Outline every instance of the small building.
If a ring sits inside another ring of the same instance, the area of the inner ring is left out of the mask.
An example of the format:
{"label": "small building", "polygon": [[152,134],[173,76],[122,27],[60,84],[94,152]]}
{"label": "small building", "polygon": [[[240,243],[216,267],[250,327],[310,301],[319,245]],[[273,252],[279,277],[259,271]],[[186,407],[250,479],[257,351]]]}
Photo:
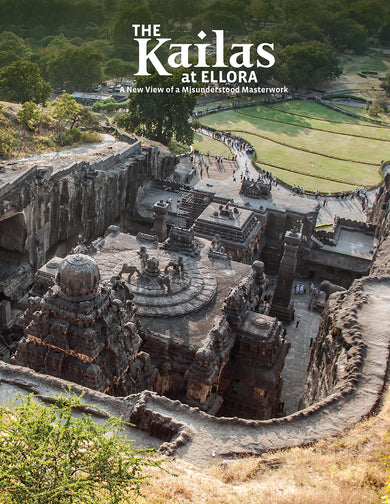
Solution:
{"label": "small building", "polygon": [[375,230],[375,226],[347,219],[342,219],[336,218],[332,231],[315,233],[312,237],[312,245],[308,259],[307,266],[313,277],[319,282],[326,279],[336,283],[345,287],[349,287],[350,283],[356,278],[367,275],[371,267],[374,256],[374,251],[376,247]]}
{"label": "small building", "polygon": [[226,204],[211,203],[201,214],[196,220],[193,226],[194,235],[211,240],[218,235],[225,251],[233,260],[238,261],[252,262],[257,257],[258,249],[257,245],[260,240],[261,230],[261,225],[253,211]]}
{"label": "small building", "polygon": [[72,95],[78,103],[88,106],[100,101],[103,101],[112,97],[112,95],[108,94],[99,93],[81,92],[73,92]]}

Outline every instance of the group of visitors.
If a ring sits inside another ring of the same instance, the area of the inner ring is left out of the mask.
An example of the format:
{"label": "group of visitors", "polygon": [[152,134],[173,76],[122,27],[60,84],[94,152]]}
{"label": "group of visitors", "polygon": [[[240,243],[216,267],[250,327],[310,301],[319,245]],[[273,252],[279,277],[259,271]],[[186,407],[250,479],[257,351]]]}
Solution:
{"label": "group of visitors", "polygon": [[304,190],[303,191],[303,187],[299,186],[300,185],[296,186],[293,183],[292,190],[295,192],[299,194],[303,194]]}
{"label": "group of visitors", "polygon": [[295,286],[294,291],[295,295],[302,295],[306,293],[306,287],[302,284],[297,283]]}

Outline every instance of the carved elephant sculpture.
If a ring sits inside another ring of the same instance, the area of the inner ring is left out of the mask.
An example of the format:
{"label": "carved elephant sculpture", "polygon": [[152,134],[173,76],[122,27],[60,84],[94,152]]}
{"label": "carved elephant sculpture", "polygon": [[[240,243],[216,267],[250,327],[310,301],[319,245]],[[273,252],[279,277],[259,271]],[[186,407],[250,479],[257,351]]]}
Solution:
{"label": "carved elephant sculpture", "polygon": [[324,280],[319,286],[320,290],[326,293],[326,301],[329,297],[329,296],[335,292],[342,292],[347,290],[343,287],[332,283],[327,280]]}

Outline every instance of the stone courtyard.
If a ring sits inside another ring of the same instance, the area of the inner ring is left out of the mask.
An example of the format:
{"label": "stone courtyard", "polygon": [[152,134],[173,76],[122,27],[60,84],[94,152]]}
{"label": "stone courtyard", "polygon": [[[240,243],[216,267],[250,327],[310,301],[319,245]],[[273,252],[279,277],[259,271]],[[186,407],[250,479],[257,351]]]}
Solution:
{"label": "stone courtyard", "polygon": [[[313,196],[300,195],[276,184],[265,197],[243,191],[242,177],[256,177],[247,154],[232,150],[238,160],[209,161],[207,172],[191,165],[181,171],[194,170],[193,187],[178,191],[168,188],[176,164],[154,150],[120,146],[118,152],[99,154],[94,165],[82,160],[69,167],[61,160],[55,170],[46,167],[56,160],[42,160],[39,170],[20,163],[21,173],[3,180],[1,191],[10,198],[1,202],[2,249],[4,258],[11,254],[12,222],[24,229],[28,252],[23,259],[39,270],[23,321],[24,335],[12,360],[17,366],[1,365],[0,396],[9,397],[22,387],[50,393],[68,379],[97,391],[88,391],[86,399],[123,414],[144,433],[138,436],[150,445],[205,462],[212,451],[221,456],[284,447],[308,442],[333,433],[368,413],[379,395],[388,357],[382,350],[390,333],[384,329],[375,341],[374,330],[389,294],[386,278],[368,277],[380,238],[355,200],[328,199],[327,207]],[[96,194],[99,204],[90,212],[77,241],[84,240],[65,258],[55,257],[46,262],[60,242],[75,242],[76,227],[66,232],[73,210],[64,200],[79,184]],[[48,214],[35,227],[35,251],[29,223],[20,217],[36,213],[34,198],[11,191],[31,183],[30,177],[44,190],[53,183],[52,197],[61,186],[61,226]],[[323,310],[313,311],[319,282],[331,273],[347,288],[334,293]],[[129,191],[121,193],[120,205],[106,214],[104,184],[109,179],[112,195],[123,180]],[[26,273],[15,283],[3,279],[3,291],[23,294],[29,282]],[[169,237],[153,236],[153,206],[162,201],[158,234],[168,224]],[[137,237],[123,232],[135,216],[145,227]],[[334,223],[332,233],[314,236],[315,224]],[[11,299],[2,303],[2,318],[11,320]],[[38,374],[19,367],[23,365],[54,377],[41,382]],[[289,236],[296,236],[294,253],[288,260]],[[87,267],[75,276],[69,271],[81,261]],[[168,180],[166,189],[154,185],[155,180]],[[376,363],[381,370],[373,377],[368,376]],[[129,396],[125,399],[107,398],[100,391],[116,396]],[[272,316],[273,298],[278,300],[278,308]],[[360,389],[359,375],[370,391]],[[328,416],[331,410],[340,420],[339,424]],[[376,223],[383,223],[384,218],[377,212]],[[296,284],[302,285],[302,292],[294,294]],[[136,173],[138,187],[131,184]],[[370,335],[363,343],[362,333]]]}

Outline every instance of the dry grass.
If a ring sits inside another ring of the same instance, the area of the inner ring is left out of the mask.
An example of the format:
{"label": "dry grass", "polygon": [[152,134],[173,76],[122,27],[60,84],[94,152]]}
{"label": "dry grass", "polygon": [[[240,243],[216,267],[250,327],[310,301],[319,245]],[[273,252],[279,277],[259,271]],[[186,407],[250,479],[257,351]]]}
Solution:
{"label": "dry grass", "polygon": [[297,448],[268,454],[258,457],[221,461],[205,469],[198,469],[179,460],[166,461],[165,468],[175,475],[153,471],[152,485],[143,489],[145,498],[138,501],[150,504],[173,503],[178,504],[259,504],[367,504],[380,503],[388,473],[385,459],[390,453],[389,441],[385,437],[390,428],[390,394],[387,393],[380,413],[360,423],[342,435],[323,440],[309,447]]}
{"label": "dry grass", "polygon": [[[18,111],[22,109],[22,105],[8,102],[0,101],[0,110],[3,114],[0,113],[0,160],[19,159],[31,155],[64,150],[88,143],[98,143],[102,141],[100,135],[92,131],[83,134],[82,138],[70,145],[60,146],[58,139],[58,129],[55,121],[46,114],[47,109],[41,109],[44,113],[40,125],[33,132],[19,124],[17,117]],[[13,140],[11,149],[5,151],[1,149],[1,142],[7,137],[7,133],[11,135]]]}

